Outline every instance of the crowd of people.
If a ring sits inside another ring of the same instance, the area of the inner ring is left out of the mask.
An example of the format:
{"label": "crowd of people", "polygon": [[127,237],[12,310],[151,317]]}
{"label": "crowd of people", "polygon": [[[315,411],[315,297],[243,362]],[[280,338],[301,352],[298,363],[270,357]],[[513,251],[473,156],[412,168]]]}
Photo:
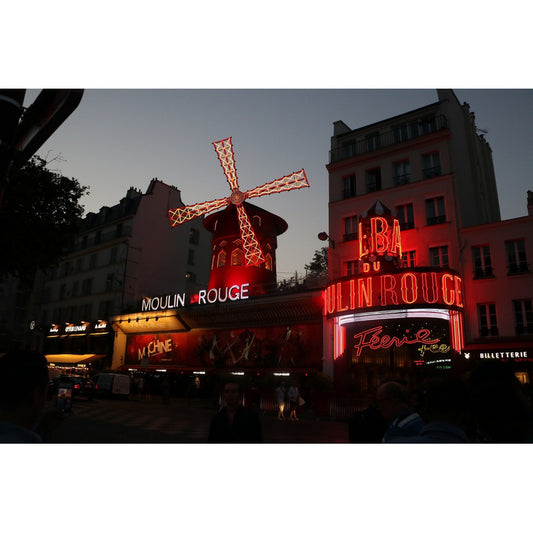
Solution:
{"label": "crowd of people", "polygon": [[515,376],[510,367],[487,361],[478,367],[465,379],[450,375],[428,379],[416,390],[409,391],[405,383],[394,381],[383,382],[375,392],[374,400],[368,408],[349,419],[349,442],[382,443],[522,443],[533,442],[533,416],[531,399]]}
{"label": "crowd of people", "polygon": [[[412,391],[401,381],[386,381],[377,388],[370,406],[350,418],[348,425],[350,443],[522,443],[533,442],[533,423],[531,399],[508,365],[499,365],[495,362],[488,361],[478,367],[465,379],[450,375],[429,379]],[[42,442],[45,435],[58,421],[57,413],[45,413],[48,383],[47,359],[41,354],[17,349],[0,357],[0,442],[25,443]],[[239,381],[230,379],[222,386],[222,406],[213,417],[209,428],[208,443],[257,443],[263,441],[261,421],[256,408],[243,406],[243,392]],[[275,398],[279,419],[286,419],[298,421],[297,411],[305,401],[301,396],[296,381],[281,382],[275,390]],[[161,394],[165,404],[169,401],[170,385],[163,379]],[[148,393],[146,383],[137,381],[137,393]]]}

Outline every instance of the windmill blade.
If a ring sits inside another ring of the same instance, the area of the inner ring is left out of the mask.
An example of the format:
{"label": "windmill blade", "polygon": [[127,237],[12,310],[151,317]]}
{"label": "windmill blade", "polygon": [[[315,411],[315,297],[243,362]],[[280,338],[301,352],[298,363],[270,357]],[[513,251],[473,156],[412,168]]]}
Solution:
{"label": "windmill blade", "polygon": [[251,189],[245,193],[245,198],[252,198],[297,189],[309,187],[309,184],[304,169],[301,170],[277,179],[255,188]]}
{"label": "windmill blade", "polygon": [[265,260],[247,214],[243,205],[241,204],[236,205],[243,244],[246,266],[256,266],[264,262]]}
{"label": "windmill blade", "polygon": [[229,198],[224,198],[195,204],[167,211],[170,218],[171,226],[173,227],[220,208],[229,204]]}
{"label": "windmill blade", "polygon": [[213,143],[219,160],[224,172],[224,173],[232,191],[239,189],[235,163],[232,142],[232,137],[227,138]]}

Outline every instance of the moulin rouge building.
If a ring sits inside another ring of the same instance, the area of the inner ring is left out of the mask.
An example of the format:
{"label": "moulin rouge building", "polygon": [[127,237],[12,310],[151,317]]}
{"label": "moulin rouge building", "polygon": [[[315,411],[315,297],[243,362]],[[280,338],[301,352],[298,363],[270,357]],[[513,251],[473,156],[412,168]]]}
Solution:
{"label": "moulin rouge building", "polygon": [[208,285],[194,290],[150,295],[140,301],[138,312],[111,317],[115,336],[112,367],[131,372],[139,370],[201,376],[227,372],[254,377],[267,375],[302,376],[322,371],[323,338],[322,333],[323,299],[321,290],[287,294],[277,292],[276,275],[276,259],[277,237],[288,229],[283,219],[248,202],[254,197],[308,187],[305,171],[301,170],[245,192],[240,191],[234,161],[232,141],[228,139],[213,143],[232,193],[226,198],[169,210],[170,224],[175,227],[206,214],[203,225],[212,235],[212,259]]}

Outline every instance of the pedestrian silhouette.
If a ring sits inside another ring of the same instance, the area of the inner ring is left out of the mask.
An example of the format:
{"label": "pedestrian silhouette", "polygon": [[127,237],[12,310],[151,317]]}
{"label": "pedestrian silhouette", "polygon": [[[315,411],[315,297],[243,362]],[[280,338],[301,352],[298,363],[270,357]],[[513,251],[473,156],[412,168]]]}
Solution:
{"label": "pedestrian silhouette", "polygon": [[0,442],[9,443],[33,443],[42,442],[42,438],[35,430],[44,412],[47,397],[48,381],[47,359],[40,353],[22,350],[13,350],[0,357]]}
{"label": "pedestrian silhouette", "polygon": [[259,417],[256,412],[242,405],[242,391],[239,383],[235,381],[228,381],[224,386],[222,395],[223,399],[223,406],[217,414],[211,420],[208,437],[208,443],[258,443],[263,441],[261,423]]}
{"label": "pedestrian silhouette", "polygon": [[470,417],[469,400],[468,392],[465,384],[460,378],[453,376],[443,376],[427,380],[422,387],[419,398],[420,413],[425,423],[418,435],[392,438],[388,442],[421,443],[465,443],[469,441],[466,431],[468,430]]}
{"label": "pedestrian silhouette", "polygon": [[392,439],[399,437],[407,437],[417,435],[423,426],[423,421],[419,414],[409,405],[407,388],[400,383],[393,381],[383,383],[379,386],[376,392],[376,403],[379,410],[387,423],[387,427],[383,436],[382,442],[388,442]]}

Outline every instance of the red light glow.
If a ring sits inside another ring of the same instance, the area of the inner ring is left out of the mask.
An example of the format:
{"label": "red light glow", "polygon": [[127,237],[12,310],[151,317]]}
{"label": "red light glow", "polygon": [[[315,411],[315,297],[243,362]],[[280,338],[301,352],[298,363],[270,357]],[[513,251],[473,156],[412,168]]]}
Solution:
{"label": "red light glow", "polygon": [[220,199],[169,210],[170,223],[172,227],[206,214],[233,203],[237,208],[238,216],[245,257],[246,266],[255,266],[264,262],[265,258],[262,252],[243,204],[246,199],[302,188],[309,187],[309,183],[303,169],[250,190],[244,193],[240,191],[238,181],[235,164],[233,148],[231,137],[213,143],[214,147],[231,190],[230,196]]}
{"label": "red light glow", "polygon": [[462,280],[460,276],[448,272],[428,271],[406,271],[390,274],[360,276],[347,280],[335,282],[325,289],[325,315],[332,315],[355,310],[376,307],[403,306],[408,305],[433,304],[458,308],[463,308],[462,290]]}

